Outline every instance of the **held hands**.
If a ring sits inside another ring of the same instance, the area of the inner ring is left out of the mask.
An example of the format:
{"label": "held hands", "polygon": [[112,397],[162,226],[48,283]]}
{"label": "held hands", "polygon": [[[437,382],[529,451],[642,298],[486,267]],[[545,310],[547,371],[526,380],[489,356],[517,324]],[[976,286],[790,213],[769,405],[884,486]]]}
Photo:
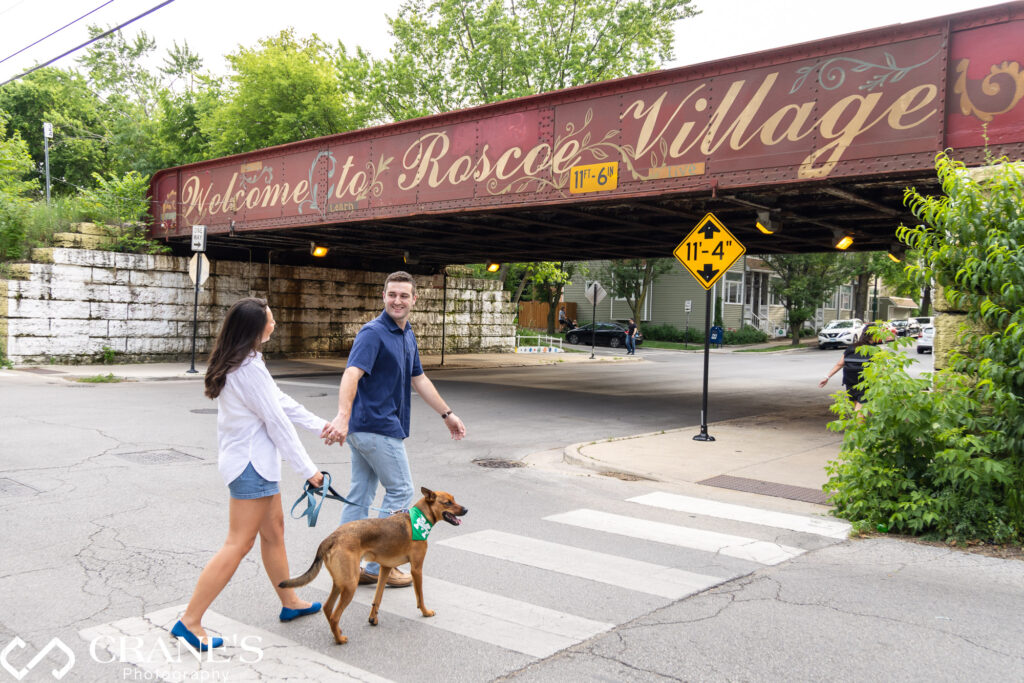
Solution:
{"label": "held hands", "polygon": [[448,427],[452,440],[462,440],[466,434],[466,429],[461,419],[453,413],[451,413],[444,419],[445,425]]}
{"label": "held hands", "polygon": [[339,445],[343,445],[347,436],[348,426],[348,419],[339,415],[330,422],[326,423],[321,433],[320,438],[324,439],[326,445],[331,445],[335,443]]}

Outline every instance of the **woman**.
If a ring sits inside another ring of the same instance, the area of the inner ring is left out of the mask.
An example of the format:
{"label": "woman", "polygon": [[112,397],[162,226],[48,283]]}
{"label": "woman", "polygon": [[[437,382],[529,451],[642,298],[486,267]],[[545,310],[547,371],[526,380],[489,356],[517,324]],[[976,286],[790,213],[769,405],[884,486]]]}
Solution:
{"label": "woman", "polygon": [[321,604],[300,600],[292,589],[278,589],[278,584],[290,577],[284,541],[284,519],[279,488],[281,456],[314,486],[322,486],[323,477],[300,443],[293,422],[319,434],[329,421],[317,417],[278,389],[264,363],[259,348],[270,338],[276,324],[265,299],[245,298],[234,304],[228,312],[213,349],[205,377],[205,396],[218,401],[218,468],[230,492],[229,527],[227,539],[201,573],[185,613],[171,632],[201,652],[224,645],[222,638],[209,638],[201,625],[202,615],[225,586],[259,535],[263,564],[281,602],[280,620],[287,621],[319,611]]}
{"label": "woman", "polygon": [[863,366],[869,360],[868,356],[862,354],[857,350],[862,346],[872,343],[869,337],[867,325],[865,326],[856,341],[846,347],[840,360],[831,369],[823,380],[819,383],[819,387],[824,388],[831,377],[841,369],[844,371],[842,381],[850,398],[855,404],[855,409],[860,410],[863,404],[864,396],[863,390],[856,388],[862,380]]}

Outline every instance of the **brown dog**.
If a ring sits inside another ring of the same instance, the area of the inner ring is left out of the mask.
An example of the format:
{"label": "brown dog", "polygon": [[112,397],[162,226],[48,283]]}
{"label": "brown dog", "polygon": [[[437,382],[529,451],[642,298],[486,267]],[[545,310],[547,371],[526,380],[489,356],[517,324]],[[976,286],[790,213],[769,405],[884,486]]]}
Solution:
{"label": "brown dog", "polygon": [[[449,493],[442,491],[435,492],[423,487],[421,491],[424,497],[415,503],[416,511],[395,514],[385,518],[369,518],[350,522],[339,527],[321,543],[311,567],[301,576],[281,582],[279,587],[292,588],[309,584],[317,575],[324,563],[333,578],[333,587],[324,607],[324,612],[336,642],[342,644],[348,642],[338,626],[341,615],[354,596],[360,576],[360,560],[364,558],[381,564],[376,590],[368,622],[376,627],[378,623],[377,616],[386,582],[392,568],[409,561],[418,608],[424,617],[432,617],[434,612],[425,608],[422,593],[422,568],[427,546],[423,529],[429,534],[430,528],[442,519],[453,525],[462,524],[458,517],[467,514],[468,509],[456,503]],[[424,540],[415,540],[412,516],[420,517],[417,536],[423,536]]]}

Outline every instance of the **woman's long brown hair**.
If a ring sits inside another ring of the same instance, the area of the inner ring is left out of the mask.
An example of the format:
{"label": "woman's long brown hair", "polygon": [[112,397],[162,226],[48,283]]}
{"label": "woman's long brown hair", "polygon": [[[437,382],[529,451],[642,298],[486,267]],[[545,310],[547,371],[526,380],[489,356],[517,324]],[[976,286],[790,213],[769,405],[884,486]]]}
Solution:
{"label": "woman's long brown hair", "polygon": [[225,385],[227,374],[236,368],[253,352],[259,350],[262,342],[262,336],[267,324],[267,301],[259,298],[247,297],[239,300],[228,310],[209,359],[205,379],[205,395],[212,399],[217,398]]}

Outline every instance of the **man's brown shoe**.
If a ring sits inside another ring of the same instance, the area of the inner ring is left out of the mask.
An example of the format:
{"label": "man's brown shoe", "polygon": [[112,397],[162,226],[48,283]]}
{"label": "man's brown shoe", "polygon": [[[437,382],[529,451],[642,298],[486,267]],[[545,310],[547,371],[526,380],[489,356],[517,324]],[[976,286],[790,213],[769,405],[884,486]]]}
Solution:
{"label": "man's brown shoe", "polygon": [[[385,584],[392,587],[402,587],[411,585],[413,579],[409,573],[402,572],[397,569],[392,569]],[[359,581],[359,585],[376,584],[378,580],[378,575],[367,572],[365,568],[361,568],[360,572]]]}
{"label": "man's brown shoe", "polygon": [[387,585],[393,587],[403,587],[411,585],[412,581],[411,574],[403,572],[395,568],[388,574]]}

